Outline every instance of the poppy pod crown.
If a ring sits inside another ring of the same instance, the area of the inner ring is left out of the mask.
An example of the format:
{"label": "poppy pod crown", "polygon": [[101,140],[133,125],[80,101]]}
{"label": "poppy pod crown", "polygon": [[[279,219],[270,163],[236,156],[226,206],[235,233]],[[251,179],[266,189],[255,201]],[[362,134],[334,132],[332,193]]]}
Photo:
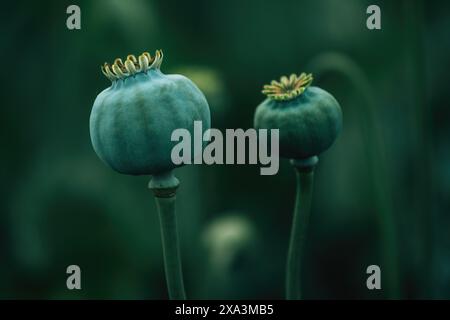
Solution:
{"label": "poppy pod crown", "polygon": [[279,81],[274,80],[269,84],[264,86],[262,93],[266,95],[270,98],[276,100],[285,101],[293,99],[302,94],[306,89],[312,82],[313,78],[312,74],[301,73],[299,76],[292,74],[288,77],[286,76],[282,76]]}
{"label": "poppy pod crown", "polygon": [[156,50],[155,55],[153,57],[147,52],[142,53],[137,59],[134,55],[128,55],[124,63],[120,58],[115,59],[114,63],[111,65],[106,62],[101,66],[101,71],[107,78],[113,82],[120,79],[124,79],[130,76],[134,75],[138,73],[144,73],[151,69],[157,69],[159,70],[163,60],[163,52],[160,50]]}

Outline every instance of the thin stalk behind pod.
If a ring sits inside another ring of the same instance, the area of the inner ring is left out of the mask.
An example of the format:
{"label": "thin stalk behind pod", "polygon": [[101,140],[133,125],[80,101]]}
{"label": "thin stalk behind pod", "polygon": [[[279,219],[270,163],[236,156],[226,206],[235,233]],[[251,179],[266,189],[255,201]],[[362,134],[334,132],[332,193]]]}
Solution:
{"label": "thin stalk behind pod", "polygon": [[381,243],[380,248],[380,255],[382,260],[382,264],[386,280],[385,286],[388,298],[393,299],[398,299],[402,297],[400,286],[398,258],[398,247],[396,229],[394,215],[394,208],[393,201],[391,197],[392,193],[390,179],[391,176],[389,172],[385,154],[385,146],[382,133],[379,124],[376,120],[377,99],[369,80],[361,68],[350,58],[345,55],[333,52],[321,54],[315,58],[308,64],[309,68],[315,72],[317,79],[326,74],[333,73],[340,75],[347,79],[361,96],[363,100],[363,107],[365,112],[360,112],[362,126],[363,130],[363,138],[366,146],[366,151],[375,198],[374,205],[376,209]]}
{"label": "thin stalk behind pod", "polygon": [[301,271],[303,263],[303,256],[304,246],[310,213],[314,168],[318,161],[318,155],[330,147],[338,136],[342,126],[342,113],[339,104],[331,94],[320,88],[310,86],[313,79],[311,74],[302,73],[298,76],[293,74],[289,77],[281,77],[280,81],[273,81],[264,87],[263,93],[268,97],[256,109],[254,120],[254,126],[258,129],[279,129],[279,150],[281,156],[290,159],[297,172],[297,194],[289,246],[286,270],[286,299],[298,299],[302,298],[301,289]]}

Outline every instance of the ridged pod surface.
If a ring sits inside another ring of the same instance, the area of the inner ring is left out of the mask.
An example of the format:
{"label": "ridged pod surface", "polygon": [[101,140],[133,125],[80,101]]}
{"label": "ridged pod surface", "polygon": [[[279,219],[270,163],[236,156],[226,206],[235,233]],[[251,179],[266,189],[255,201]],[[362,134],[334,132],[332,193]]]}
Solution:
{"label": "ridged pod surface", "polygon": [[303,73],[299,76],[293,74],[289,77],[283,77],[279,81],[272,81],[270,85],[264,86],[263,92],[268,97],[256,108],[254,119],[254,126],[258,129],[279,129],[279,148],[280,156],[293,159],[303,159],[318,155],[330,147],[337,137],[342,127],[342,112],[338,102],[330,93],[318,87],[311,87],[312,76]]}
{"label": "ridged pod surface", "polygon": [[193,137],[194,121],[202,121],[204,131],[210,127],[210,113],[208,104],[203,94],[192,81],[181,75],[165,75],[159,70],[163,57],[162,52],[158,50],[153,58],[146,52],[137,58],[130,55],[123,64],[121,59],[117,59],[112,66],[105,63],[102,70],[106,77],[112,81],[112,85],[103,91],[96,97],[90,116],[90,134],[93,147],[98,156],[107,164],[120,173],[132,175],[152,175],[166,172],[176,167],[171,160],[171,151],[176,142],[171,142],[171,134],[176,129],[182,128],[187,129]]}

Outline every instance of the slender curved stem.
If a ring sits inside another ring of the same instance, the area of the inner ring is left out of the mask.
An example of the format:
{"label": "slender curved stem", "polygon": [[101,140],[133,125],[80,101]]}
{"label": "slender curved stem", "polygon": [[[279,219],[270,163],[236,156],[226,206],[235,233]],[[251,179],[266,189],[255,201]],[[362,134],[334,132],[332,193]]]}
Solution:
{"label": "slender curved stem", "polygon": [[394,214],[394,208],[391,196],[392,194],[390,178],[385,153],[386,148],[384,142],[383,135],[379,123],[376,119],[377,105],[377,100],[369,80],[361,68],[350,58],[343,54],[332,52],[319,55],[309,63],[310,70],[314,71],[317,77],[322,76],[327,73],[335,73],[344,76],[359,93],[364,101],[365,112],[360,112],[363,131],[363,138],[365,141],[367,157],[374,192],[375,202],[380,234],[382,267],[387,280],[386,285],[388,297],[392,299],[399,299],[401,295],[399,280],[398,251],[397,236]]}
{"label": "slender curved stem", "polygon": [[304,245],[306,237],[310,213],[313,186],[314,168],[318,161],[317,156],[303,160],[292,160],[291,164],[296,168],[297,184],[296,199],[288,252],[286,276],[286,299],[291,300],[297,300],[302,298],[301,282],[301,272],[303,263],[304,249]]}
{"label": "slender curved stem", "polygon": [[173,176],[171,172],[153,177],[148,186],[154,193],[159,214],[161,232],[166,280],[170,299],[175,300],[185,300],[186,296],[184,286],[180,251],[177,226],[175,206],[176,198],[176,190],[180,182]]}

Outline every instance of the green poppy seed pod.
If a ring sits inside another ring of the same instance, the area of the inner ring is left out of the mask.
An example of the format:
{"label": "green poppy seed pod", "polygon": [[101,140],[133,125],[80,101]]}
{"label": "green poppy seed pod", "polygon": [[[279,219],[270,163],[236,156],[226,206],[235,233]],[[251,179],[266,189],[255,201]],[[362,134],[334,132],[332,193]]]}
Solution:
{"label": "green poppy seed pod", "polygon": [[330,147],[337,137],[342,127],[342,113],[339,104],[331,94],[318,87],[311,87],[312,75],[303,73],[299,76],[293,74],[289,77],[283,76],[279,81],[272,81],[270,85],[265,85],[262,92],[267,95],[267,99],[262,102],[256,109],[254,120],[254,126],[258,129],[279,129],[279,148],[280,156],[295,159],[303,159],[318,155]]}
{"label": "green poppy seed pod", "polygon": [[105,63],[102,67],[103,74],[112,82],[111,86],[100,93],[95,100],[90,117],[90,132],[92,144],[95,151],[101,159],[115,170],[121,173],[133,175],[154,175],[167,172],[176,167],[173,163],[171,157],[172,148],[177,142],[171,141],[172,132],[176,129],[187,129],[193,137],[194,121],[202,121],[203,130],[210,128],[210,113],[208,104],[203,94],[192,81],[181,75],[165,75],[159,70],[163,59],[162,51],[158,50],[153,58],[149,53],[144,53],[137,58],[130,54],[124,63],[121,59],[116,59],[112,65]]}

